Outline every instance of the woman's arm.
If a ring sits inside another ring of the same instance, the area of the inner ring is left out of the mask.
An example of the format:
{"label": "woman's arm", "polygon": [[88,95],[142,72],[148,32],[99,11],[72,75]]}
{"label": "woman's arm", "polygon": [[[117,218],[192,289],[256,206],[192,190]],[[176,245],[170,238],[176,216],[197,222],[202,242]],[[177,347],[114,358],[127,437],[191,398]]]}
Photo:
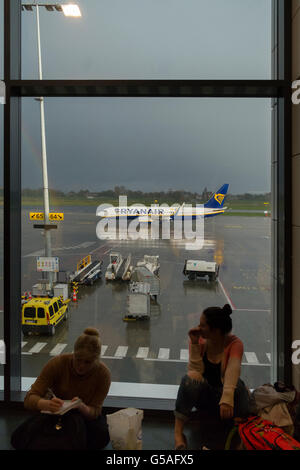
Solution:
{"label": "woman's arm", "polygon": [[204,367],[203,361],[201,353],[202,347],[199,343],[200,331],[199,327],[195,327],[190,330],[188,334],[190,339],[189,352],[188,372],[187,374],[191,379],[199,382],[203,381],[203,377]]}
{"label": "woman's arm", "polygon": [[40,398],[37,403],[37,409],[41,411],[48,411],[54,413],[59,411],[64,402],[60,399],[55,397],[55,398],[50,399],[46,399]]}
{"label": "woman's arm", "polygon": [[[100,384],[96,389],[93,397],[88,404],[83,402],[79,405],[78,410],[88,419],[95,419],[101,414],[102,408],[103,403],[108,393],[110,387],[111,381],[111,376],[110,372],[107,368],[103,366],[104,367],[99,374],[98,384]],[[73,400],[77,399],[76,396]]]}
{"label": "woman's arm", "polygon": [[37,410],[52,411],[57,411],[63,402],[63,401],[56,397],[48,400],[44,398],[49,389],[52,389],[55,375],[57,367],[57,358],[55,357],[48,362],[43,368],[40,374],[30,389],[27,393],[25,398],[24,403],[25,408],[35,411]]}
{"label": "woman's arm", "polygon": [[240,376],[241,366],[241,361],[240,357],[233,356],[229,358],[224,377],[223,392],[219,404],[225,404],[230,405],[233,409],[234,405],[234,394],[237,383]]}

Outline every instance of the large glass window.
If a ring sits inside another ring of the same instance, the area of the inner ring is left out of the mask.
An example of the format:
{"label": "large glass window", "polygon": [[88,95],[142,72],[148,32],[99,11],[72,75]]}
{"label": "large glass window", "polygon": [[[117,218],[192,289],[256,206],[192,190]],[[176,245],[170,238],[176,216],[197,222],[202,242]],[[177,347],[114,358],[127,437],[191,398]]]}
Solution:
{"label": "large glass window", "polygon": [[[41,49],[43,64],[43,78],[48,79],[185,79],[271,79],[271,0],[184,0],[129,0],[125,2],[121,0],[109,1],[87,0],[89,1],[77,1],[82,13],[80,18],[65,17],[62,12],[47,10],[43,7],[39,7]],[[22,75],[23,79],[38,78],[36,8],[29,10],[24,8],[22,15]]]}
{"label": "large glass window", "polygon": [[0,80],[3,79],[4,75],[4,0],[0,0],[0,48]]}
{"label": "large glass window", "polygon": [[[271,99],[101,98],[45,98],[45,132],[50,211],[58,215],[49,223],[58,227],[50,230],[52,256],[58,259],[59,272],[54,275],[57,295],[68,296],[68,319],[56,325],[54,335],[46,316],[36,315],[34,320],[23,318],[24,334],[22,341],[22,375],[30,382],[53,355],[71,351],[76,337],[88,326],[96,326],[101,331],[103,360],[111,370],[113,382],[120,384],[152,384],[177,386],[186,370],[188,354],[188,330],[199,323],[200,312],[208,306],[230,304],[233,310],[234,333],[244,341],[242,376],[250,388],[270,381],[272,341],[271,288]],[[44,212],[41,149],[40,102],[33,98],[22,99],[22,293],[28,297],[38,295],[50,283],[48,272],[40,270],[47,243],[43,230],[35,227],[41,224],[38,214]],[[203,219],[203,231],[197,232],[196,221],[183,228],[184,235],[175,236],[175,220],[161,220],[158,232],[153,233],[151,224],[147,218],[128,220],[126,226],[119,223],[100,227],[101,214],[110,207],[125,206],[119,196],[127,197],[128,206],[135,204],[181,207],[204,203],[225,184],[229,184],[225,213]],[[152,297],[145,291],[139,294],[131,291],[133,281],[153,283],[157,259],[159,289]],[[211,271],[194,271],[186,269],[186,260],[194,260],[219,267],[218,277],[211,276]],[[134,270],[130,280],[105,280],[110,272],[122,278],[126,258]],[[151,272],[150,281],[137,265],[143,260]],[[90,279],[84,276],[86,267],[95,267]],[[50,328],[36,337],[39,326]],[[101,264],[101,277],[97,280],[97,263]],[[50,317],[60,314],[54,309],[49,307]],[[137,393],[133,386],[127,394]]]}
{"label": "large glass window", "polygon": [[[4,306],[3,283],[3,277],[4,269],[3,258],[4,254],[3,247],[3,190],[3,145],[0,145],[0,390],[3,390],[3,366],[5,359],[4,334]],[[4,106],[0,104],[0,142],[3,143],[3,114]]]}

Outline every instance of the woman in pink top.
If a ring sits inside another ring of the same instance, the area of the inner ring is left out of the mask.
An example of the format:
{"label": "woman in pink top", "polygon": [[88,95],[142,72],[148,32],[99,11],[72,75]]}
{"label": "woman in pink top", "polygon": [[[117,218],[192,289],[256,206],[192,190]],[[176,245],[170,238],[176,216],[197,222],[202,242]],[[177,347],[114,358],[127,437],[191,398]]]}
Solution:
{"label": "woman in pink top", "polygon": [[178,392],[175,411],[175,446],[177,450],[187,449],[187,442],[183,431],[185,422],[189,419],[193,408],[204,409],[212,415],[218,416],[222,419],[230,419],[234,417],[246,417],[249,413],[249,392],[240,378],[241,364],[243,353],[243,343],[239,338],[231,334],[232,326],[231,314],[233,309],[227,303],[223,308],[217,307],[210,307],[204,310],[200,318],[200,324],[189,331],[190,343],[188,373],[182,379]]}

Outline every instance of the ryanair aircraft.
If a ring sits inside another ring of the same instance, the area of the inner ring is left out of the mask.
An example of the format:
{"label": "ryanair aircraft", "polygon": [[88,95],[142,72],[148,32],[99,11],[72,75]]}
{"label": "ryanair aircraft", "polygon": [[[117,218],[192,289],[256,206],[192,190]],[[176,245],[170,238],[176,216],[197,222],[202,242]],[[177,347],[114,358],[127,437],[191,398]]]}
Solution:
{"label": "ryanair aircraft", "polygon": [[195,206],[183,204],[181,205],[168,206],[153,204],[151,207],[140,204],[135,204],[131,206],[120,206],[116,207],[112,206],[105,208],[102,206],[98,206],[97,215],[104,218],[113,218],[118,219],[126,217],[130,220],[132,219],[139,218],[139,222],[151,222],[158,219],[168,218],[169,220],[190,218],[194,219],[198,217],[212,217],[224,213],[226,209],[224,206],[224,202],[229,188],[229,184],[224,184],[219,190],[215,192],[207,202],[203,204],[198,204]]}

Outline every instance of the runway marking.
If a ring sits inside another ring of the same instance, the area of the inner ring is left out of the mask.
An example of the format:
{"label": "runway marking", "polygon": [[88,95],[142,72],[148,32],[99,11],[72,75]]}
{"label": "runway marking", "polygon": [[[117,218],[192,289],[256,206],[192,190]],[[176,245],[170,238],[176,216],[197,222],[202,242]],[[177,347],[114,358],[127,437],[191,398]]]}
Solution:
{"label": "runway marking", "polygon": [[244,366],[256,366],[267,367],[271,367],[271,364],[267,363],[269,364],[265,363],[256,363],[258,364],[250,363],[243,363],[242,361],[241,365]]}
{"label": "runway marking", "polygon": [[124,359],[124,357],[108,356],[102,356],[101,359],[111,359],[120,360]]}
{"label": "runway marking", "polygon": [[35,344],[35,345],[27,352],[31,354],[35,353],[38,353],[48,344],[43,342],[39,342]]}
{"label": "runway marking", "polygon": [[143,359],[147,358],[147,357],[149,353],[149,348],[147,347],[140,347],[138,350],[136,357],[136,358]]}
{"label": "runway marking", "polygon": [[220,279],[218,277],[218,282],[221,288],[226,299],[230,306],[231,306],[232,310],[236,310],[236,308],[232,301],[231,300]]}
{"label": "runway marking", "polygon": [[252,312],[269,312],[272,310],[268,309],[235,309],[235,311],[239,311]]}
{"label": "runway marking", "polygon": [[[55,252],[59,251],[72,250],[84,248],[87,248],[92,245],[96,243],[96,242],[88,241],[77,245],[64,247],[58,247],[56,248],[52,247],[52,251]],[[39,256],[42,256],[44,253],[44,249],[43,249],[36,251],[23,256],[23,258]]]}
{"label": "runway marking", "polygon": [[59,343],[50,351],[50,355],[53,356],[60,355],[67,345],[66,343]]}
{"label": "runway marking", "polygon": [[185,361],[187,361],[188,363],[189,355],[189,350],[187,349],[181,349],[180,352],[180,360]]}
{"label": "runway marking", "polygon": [[184,363],[188,362],[188,361],[177,359],[167,359],[151,358],[144,358],[143,360],[147,361],[162,362],[166,362],[171,363],[169,362],[176,363]]}
{"label": "runway marking", "polygon": [[158,355],[158,359],[161,359],[168,360],[170,355],[170,349],[166,348],[160,348],[159,351]]}
{"label": "runway marking", "polygon": [[[98,247],[92,251],[91,250],[90,254],[94,254],[95,252],[99,251],[107,246],[105,245],[101,245],[103,246]],[[109,247],[105,252],[101,253],[101,255],[104,255],[113,249],[113,247]]]}
{"label": "runway marking", "polygon": [[253,352],[244,352],[245,358],[246,356],[247,363],[255,364],[259,364],[258,358],[257,357],[255,353]]}
{"label": "runway marking", "polygon": [[262,287],[252,286],[237,286],[233,285],[232,288],[238,290],[258,291],[270,291],[271,288],[270,287],[266,287],[260,286]]}
{"label": "runway marking", "polygon": [[[157,358],[148,357],[150,347],[139,347],[135,358],[147,361],[159,362],[188,363],[189,357],[189,349],[180,349],[179,355],[179,359],[170,359],[170,348],[159,348]],[[270,367],[271,363],[271,353],[265,353],[268,359],[269,363],[260,363],[255,352],[244,352],[246,362],[242,362],[242,366],[255,366]],[[129,346],[118,346],[114,355],[112,356],[104,356],[108,348],[108,345],[101,345],[101,359],[105,359],[120,360],[125,359],[128,353]],[[21,354],[27,356],[39,353],[48,343],[38,342],[28,351],[22,351]],[[59,343],[50,351],[49,356],[55,356],[61,354],[68,344],[65,343]],[[29,342],[25,341],[21,343],[23,349]]]}
{"label": "runway marking", "polygon": [[128,346],[118,346],[117,351],[116,349],[115,357],[126,357],[127,352],[128,350]]}

